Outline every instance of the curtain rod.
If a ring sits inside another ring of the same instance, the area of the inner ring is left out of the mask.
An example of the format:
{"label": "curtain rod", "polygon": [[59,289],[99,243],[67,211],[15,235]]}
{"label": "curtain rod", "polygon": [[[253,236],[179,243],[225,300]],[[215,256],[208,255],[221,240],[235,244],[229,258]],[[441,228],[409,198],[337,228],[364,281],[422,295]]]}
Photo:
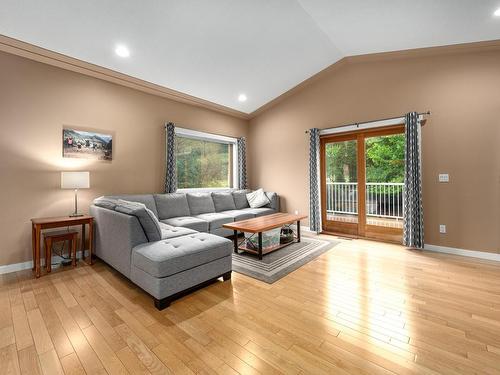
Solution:
{"label": "curtain rod", "polygon": [[[399,117],[404,117],[404,115],[402,116],[392,117],[379,119],[368,121],[361,122],[348,124],[335,127],[326,128],[324,129],[319,129],[322,130],[337,129],[339,128],[351,126],[355,126],[359,127],[361,125],[370,123],[374,122],[391,120],[401,118]],[[432,113],[429,111],[425,111],[427,112],[418,113],[419,117],[421,115],[429,115]],[[306,129],[305,134],[309,133],[308,129],[307,131]]]}

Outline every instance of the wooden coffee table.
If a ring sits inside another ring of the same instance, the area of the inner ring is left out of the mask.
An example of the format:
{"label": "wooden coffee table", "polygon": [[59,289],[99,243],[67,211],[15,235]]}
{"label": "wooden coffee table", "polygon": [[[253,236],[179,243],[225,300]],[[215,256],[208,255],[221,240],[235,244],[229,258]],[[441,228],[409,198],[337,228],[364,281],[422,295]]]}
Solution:
{"label": "wooden coffee table", "polygon": [[[236,253],[240,250],[256,254],[261,261],[263,255],[272,252],[296,242],[300,242],[300,221],[308,217],[305,215],[299,215],[284,213],[277,213],[260,217],[224,224],[223,227],[234,231],[234,252]],[[297,227],[295,237],[292,241],[263,249],[262,246],[262,232],[282,227],[282,226],[295,223]],[[238,244],[238,232],[254,233],[258,233],[258,248],[257,250],[241,245],[244,241]]]}

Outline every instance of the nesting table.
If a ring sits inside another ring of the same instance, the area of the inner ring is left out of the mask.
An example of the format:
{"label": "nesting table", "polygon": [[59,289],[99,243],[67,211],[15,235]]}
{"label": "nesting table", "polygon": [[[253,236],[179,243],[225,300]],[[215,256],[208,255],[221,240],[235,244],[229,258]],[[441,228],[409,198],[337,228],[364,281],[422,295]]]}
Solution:
{"label": "nesting table", "polygon": [[85,259],[85,228],[87,224],[89,228],[89,255],[90,259],[89,263],[92,264],[93,240],[93,217],[88,215],[84,215],[82,216],[65,216],[59,217],[37,218],[31,219],[32,225],[32,240],[33,262],[33,270],[37,278],[40,277],[41,271],[40,261],[41,253],[41,236],[42,230],[47,229],[82,225],[82,236],[81,243],[82,259]]}

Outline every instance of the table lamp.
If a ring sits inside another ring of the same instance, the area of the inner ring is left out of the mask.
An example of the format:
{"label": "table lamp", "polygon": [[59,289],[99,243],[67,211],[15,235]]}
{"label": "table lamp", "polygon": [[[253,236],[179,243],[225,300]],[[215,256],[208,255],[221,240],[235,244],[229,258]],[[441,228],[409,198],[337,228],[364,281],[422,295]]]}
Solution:
{"label": "table lamp", "polygon": [[78,213],[77,199],[78,189],[85,189],[90,187],[89,179],[89,171],[80,172],[72,171],[70,172],[61,172],[61,189],[74,189],[74,213],[69,216],[74,217],[83,216],[83,214]]}

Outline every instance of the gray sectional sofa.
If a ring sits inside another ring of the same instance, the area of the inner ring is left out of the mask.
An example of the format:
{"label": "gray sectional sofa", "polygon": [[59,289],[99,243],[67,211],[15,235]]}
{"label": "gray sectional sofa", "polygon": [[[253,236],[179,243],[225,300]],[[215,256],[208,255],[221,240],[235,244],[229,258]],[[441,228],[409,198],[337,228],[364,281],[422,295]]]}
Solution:
{"label": "gray sectional sofa", "polygon": [[[232,241],[224,237],[233,235],[233,231],[222,228],[223,224],[279,212],[279,196],[275,193],[266,193],[270,203],[266,206],[259,208],[250,208],[246,196],[247,191],[218,191],[209,193],[181,193],[111,196],[98,198],[90,208],[90,213],[95,219],[95,255],[110,265],[154,297],[156,308],[163,309],[175,299],[202,285],[220,277],[226,280],[231,277]],[[127,202],[137,202],[137,205],[128,205]]]}

